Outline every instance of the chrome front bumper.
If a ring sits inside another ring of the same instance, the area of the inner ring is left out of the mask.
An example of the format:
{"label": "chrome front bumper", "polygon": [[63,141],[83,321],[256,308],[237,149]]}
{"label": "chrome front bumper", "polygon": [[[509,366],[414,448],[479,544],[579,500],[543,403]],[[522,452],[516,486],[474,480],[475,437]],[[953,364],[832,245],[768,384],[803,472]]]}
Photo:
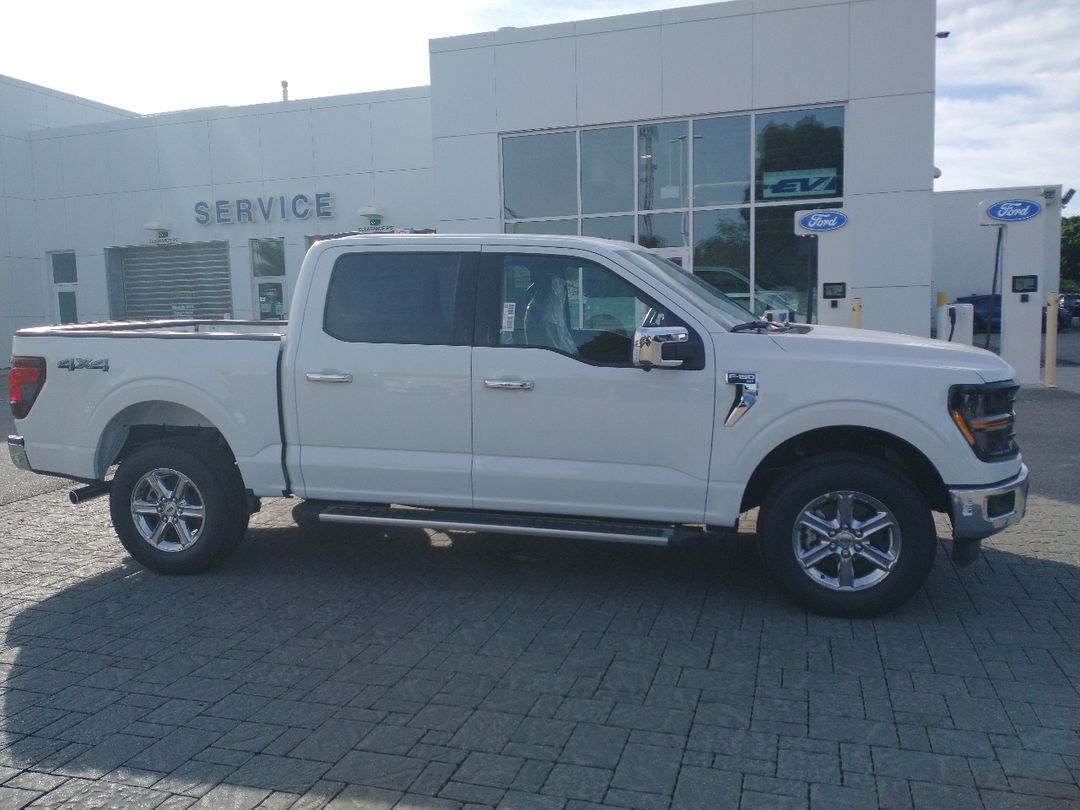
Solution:
{"label": "chrome front bumper", "polygon": [[7,440],[8,448],[12,463],[17,468],[28,471],[32,471],[28,458],[26,454],[24,440],[21,436],[9,435]]}
{"label": "chrome front bumper", "polygon": [[955,540],[986,538],[1021,520],[1025,513],[1028,488],[1028,468],[1022,464],[1020,471],[1015,477],[999,483],[983,487],[950,488],[950,511]]}

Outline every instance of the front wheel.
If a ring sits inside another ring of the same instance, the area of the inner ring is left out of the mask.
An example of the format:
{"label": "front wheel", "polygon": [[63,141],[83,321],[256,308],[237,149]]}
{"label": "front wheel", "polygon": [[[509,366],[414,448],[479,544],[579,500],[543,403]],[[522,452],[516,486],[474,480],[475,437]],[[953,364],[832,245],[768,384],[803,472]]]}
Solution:
{"label": "front wheel", "polygon": [[786,593],[809,610],[822,614],[851,617],[872,616],[891,610],[906,602],[925,581],[933,565],[937,539],[930,509],[920,491],[904,476],[878,460],[852,454],[837,453],[806,460],[789,470],[770,490],[762,505],[760,525],[763,556],[769,569]]}
{"label": "front wheel", "polygon": [[243,535],[243,490],[232,460],[225,451],[209,446],[194,445],[194,450],[168,443],[156,443],[139,448],[121,463],[110,488],[110,512],[115,529],[125,549],[143,566],[162,573],[186,574],[206,570],[234,549]]}

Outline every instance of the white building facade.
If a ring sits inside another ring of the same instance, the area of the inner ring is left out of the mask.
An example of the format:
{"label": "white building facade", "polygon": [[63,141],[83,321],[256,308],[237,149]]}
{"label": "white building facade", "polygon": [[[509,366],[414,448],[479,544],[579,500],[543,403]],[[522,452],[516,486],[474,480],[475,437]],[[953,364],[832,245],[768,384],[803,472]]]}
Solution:
{"label": "white building facade", "polygon": [[[0,354],[6,357],[13,328],[44,322],[178,316],[261,318],[287,316],[296,274],[307,246],[319,236],[380,228],[473,232],[578,233],[624,239],[652,247],[758,310],[789,308],[795,320],[848,324],[853,298],[861,299],[863,326],[928,335],[933,288],[972,292],[935,275],[957,270],[952,264],[935,270],[933,177],[935,0],[737,0],[703,6],[431,40],[431,87],[141,117],[0,77]],[[848,218],[841,235],[795,236],[795,212],[839,208]]]}

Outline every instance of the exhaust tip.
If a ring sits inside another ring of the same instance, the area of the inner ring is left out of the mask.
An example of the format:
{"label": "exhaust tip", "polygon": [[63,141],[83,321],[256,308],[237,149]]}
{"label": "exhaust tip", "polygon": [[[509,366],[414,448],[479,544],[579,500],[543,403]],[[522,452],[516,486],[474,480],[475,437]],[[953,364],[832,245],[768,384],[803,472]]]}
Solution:
{"label": "exhaust tip", "polygon": [[68,496],[69,500],[72,505],[77,505],[109,493],[109,483],[102,482],[84,486],[70,491]]}

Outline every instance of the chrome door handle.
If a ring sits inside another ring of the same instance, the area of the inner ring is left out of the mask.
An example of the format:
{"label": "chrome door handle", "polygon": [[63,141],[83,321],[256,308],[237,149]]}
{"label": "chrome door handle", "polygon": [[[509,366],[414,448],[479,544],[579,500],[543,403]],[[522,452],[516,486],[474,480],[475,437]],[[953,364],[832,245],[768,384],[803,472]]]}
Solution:
{"label": "chrome door handle", "polygon": [[531,381],[501,380],[488,380],[483,381],[486,388],[500,390],[532,390],[535,384]]}
{"label": "chrome door handle", "polygon": [[333,373],[309,372],[305,374],[307,381],[323,383],[351,383],[353,379],[352,374],[342,373]]}

